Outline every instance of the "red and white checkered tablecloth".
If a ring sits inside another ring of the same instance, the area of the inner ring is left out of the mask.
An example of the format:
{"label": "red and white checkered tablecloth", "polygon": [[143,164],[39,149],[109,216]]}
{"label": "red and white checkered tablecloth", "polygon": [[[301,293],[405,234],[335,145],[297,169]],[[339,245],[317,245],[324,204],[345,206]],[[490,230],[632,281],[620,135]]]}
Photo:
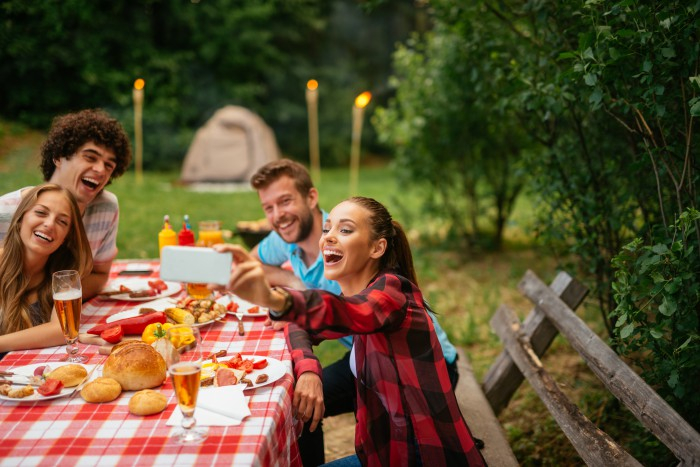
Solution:
{"label": "red and white checkered tablecloth", "polygon": [[[178,407],[169,377],[159,391],[168,396],[168,406],[161,414],[143,417],[133,415],[128,412],[128,401],[133,392],[125,392],[112,403],[88,404],[77,393],[68,397],[32,403],[19,403],[0,401],[0,465],[32,466],[37,465],[93,465],[101,467],[115,465],[245,465],[276,466],[301,465],[296,440],[302,425],[291,414],[293,383],[290,357],[283,334],[264,327],[262,318],[244,318],[245,336],[239,336],[236,317],[228,315],[226,320],[200,328],[205,351],[226,349],[229,355],[238,352],[276,358],[285,364],[288,373],[274,383],[249,391],[251,415],[240,426],[209,427],[209,437],[200,446],[182,446],[169,438],[175,427],[166,426],[167,420]],[[0,369],[6,370],[29,364],[57,361],[65,355],[65,346],[10,352],[0,363]],[[108,315],[138,305],[132,302],[105,300],[95,298],[83,305],[81,333],[105,320]],[[101,363],[105,357],[98,354],[98,347],[81,345],[82,353],[90,358],[87,364]],[[114,279],[127,263],[121,260],[113,265],[111,275]],[[158,277],[158,261],[151,261],[152,277]],[[186,295],[183,291],[174,298]]]}

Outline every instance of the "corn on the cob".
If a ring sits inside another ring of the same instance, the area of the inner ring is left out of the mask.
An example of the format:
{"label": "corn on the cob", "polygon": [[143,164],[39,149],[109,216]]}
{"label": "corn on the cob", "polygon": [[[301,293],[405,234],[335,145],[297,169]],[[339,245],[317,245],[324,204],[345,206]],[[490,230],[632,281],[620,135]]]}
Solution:
{"label": "corn on the cob", "polygon": [[166,316],[173,321],[178,324],[194,324],[195,320],[194,315],[187,310],[180,308],[166,308],[165,311]]}

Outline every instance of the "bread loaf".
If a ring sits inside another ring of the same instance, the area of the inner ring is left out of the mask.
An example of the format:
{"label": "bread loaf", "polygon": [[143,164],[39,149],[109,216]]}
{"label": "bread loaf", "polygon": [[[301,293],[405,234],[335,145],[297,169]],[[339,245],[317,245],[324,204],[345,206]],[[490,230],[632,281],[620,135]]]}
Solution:
{"label": "bread loaf", "polygon": [[47,374],[45,377],[62,381],[65,387],[73,387],[82,383],[87,376],[87,370],[82,365],[76,364],[67,364],[59,367]]}
{"label": "bread loaf", "polygon": [[156,391],[146,389],[137,392],[133,395],[128,404],[130,412],[135,415],[143,416],[150,415],[162,412],[167,406],[167,398],[162,394]]}
{"label": "bread loaf", "polygon": [[142,342],[134,341],[114,348],[104,363],[103,376],[116,380],[124,390],[138,390],[151,388],[161,385],[166,377],[166,365],[162,356],[149,345]]}
{"label": "bread loaf", "polygon": [[85,385],[80,392],[81,397],[87,402],[94,403],[100,403],[112,401],[118,397],[122,391],[121,385],[115,379],[104,377],[99,377]]}

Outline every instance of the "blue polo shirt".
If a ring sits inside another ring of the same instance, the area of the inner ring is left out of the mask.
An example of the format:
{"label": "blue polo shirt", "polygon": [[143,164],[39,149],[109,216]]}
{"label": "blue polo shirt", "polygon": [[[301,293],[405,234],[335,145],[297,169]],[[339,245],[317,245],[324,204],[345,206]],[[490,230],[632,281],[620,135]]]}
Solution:
{"label": "blue polo shirt", "polygon": [[[319,254],[315,262],[307,267],[303,260],[301,249],[295,244],[286,243],[274,230],[258,244],[257,251],[261,262],[268,265],[279,266],[289,261],[296,276],[301,279],[307,288],[321,289],[340,295],[342,290],[336,281],[326,279],[324,275],[323,255]],[[438,338],[442,347],[446,362],[451,364],[456,360],[456,350],[441,327],[433,313],[429,312]],[[338,340],[348,348],[352,347],[352,336],[344,336]],[[327,211],[322,211],[324,225],[328,215]]]}

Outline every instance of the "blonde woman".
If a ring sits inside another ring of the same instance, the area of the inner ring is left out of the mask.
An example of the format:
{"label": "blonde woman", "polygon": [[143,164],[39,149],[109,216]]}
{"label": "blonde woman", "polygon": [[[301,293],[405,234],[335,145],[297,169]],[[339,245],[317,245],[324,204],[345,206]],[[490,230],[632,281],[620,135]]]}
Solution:
{"label": "blonde woman", "polygon": [[57,316],[53,311],[53,305],[51,285],[52,273],[59,270],[74,269],[79,271],[82,277],[92,269],[92,253],[82,222],[79,207],[70,191],[56,184],[42,184],[26,191],[12,219],[0,253],[0,359],[7,351],[62,345],[65,341]]}

